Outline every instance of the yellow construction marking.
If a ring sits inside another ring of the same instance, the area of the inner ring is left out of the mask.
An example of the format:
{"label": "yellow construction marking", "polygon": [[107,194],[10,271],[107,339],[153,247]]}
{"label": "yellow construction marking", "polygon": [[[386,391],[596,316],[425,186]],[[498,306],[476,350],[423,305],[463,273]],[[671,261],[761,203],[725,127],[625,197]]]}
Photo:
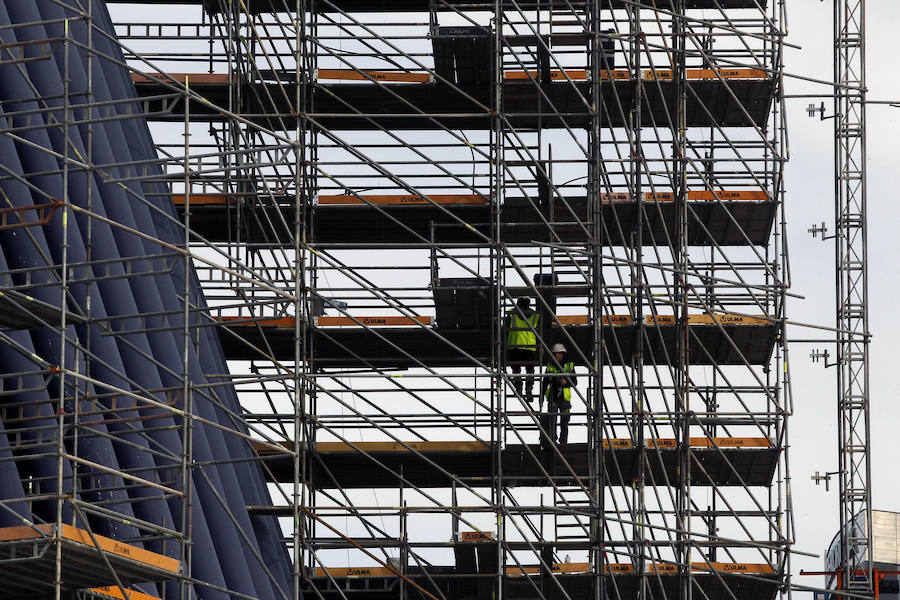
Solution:
{"label": "yellow construction marking", "polygon": [[411,451],[426,452],[477,452],[486,451],[491,448],[488,443],[477,441],[421,441],[405,442],[405,446],[397,442],[354,442],[352,447],[349,443],[337,441],[333,442],[319,442],[315,445],[320,453],[337,453],[363,451],[368,452],[407,452]]}
{"label": "yellow construction marking", "polygon": [[588,315],[558,315],[553,322],[553,326],[561,325],[565,326],[574,325],[586,325],[588,322]]}
{"label": "yellow construction marking", "polygon": [[358,317],[336,316],[321,316],[316,318],[316,324],[323,327],[334,326],[377,326],[400,326],[423,325],[431,325],[432,317],[428,316],[418,316],[413,318],[401,316],[362,316]]}
{"label": "yellow construction marking", "polygon": [[366,203],[374,205],[429,205],[433,204],[446,205],[489,205],[489,198],[474,194],[469,195],[451,194],[434,194],[429,196],[415,195],[367,195],[359,197],[354,195],[326,195],[318,197],[318,204],[323,205],[366,205]]}
{"label": "yellow construction marking", "polygon": [[675,197],[674,192],[648,192],[644,194],[644,202],[675,202]]}
{"label": "yellow construction marking", "polygon": [[170,82],[174,80],[179,83],[184,84],[189,80],[193,85],[225,84],[229,84],[229,76],[226,74],[209,74],[200,73],[196,74],[180,73],[149,73],[147,76],[132,72],[131,77],[132,81],[136,83],[157,83],[152,77],[163,82]]}
{"label": "yellow construction marking", "polygon": [[[758,574],[769,575],[774,574],[774,570],[769,564],[748,563],[692,562],[691,571],[697,573],[709,572]],[[327,575],[342,578],[389,577],[394,576],[396,572],[386,567],[330,567],[326,569],[320,568],[315,569],[314,577],[323,577]],[[554,573],[566,573],[573,574],[590,572],[590,563],[553,563],[550,570]],[[672,575],[678,574],[678,565],[670,563],[655,563],[647,565],[647,574]],[[508,566],[505,571],[507,575],[538,575],[541,569],[539,565],[523,565],[521,566]],[[616,575],[632,574],[636,571],[631,563],[612,563],[604,566],[604,572]]]}
{"label": "yellow construction marking", "polygon": [[[714,571],[728,573],[774,574],[774,569],[768,564],[723,563],[715,562],[709,564],[696,562],[691,564],[691,571],[696,572],[707,572]],[[555,573],[590,573],[590,563],[552,563],[551,570]],[[678,573],[678,565],[671,563],[652,563],[647,565],[647,574],[674,575]],[[622,574],[632,574],[636,571],[631,563],[614,563],[605,565],[604,571],[615,575]],[[540,573],[540,566],[533,565],[507,567],[506,571],[507,575],[535,575]]]}
{"label": "yellow construction marking", "polygon": [[[708,68],[706,69],[686,69],[685,74],[685,78],[689,80],[708,80],[727,79],[766,79],[766,72],[760,69],[744,68],[730,68],[712,69]],[[658,69],[654,70],[644,70],[643,75],[644,80],[669,80],[673,79],[673,71],[670,69]]]}
{"label": "yellow construction marking", "polygon": [[678,573],[677,565],[665,563],[652,563],[646,566],[648,574],[661,575],[674,575]]}
{"label": "yellow construction marking", "polygon": [[[389,441],[375,442],[353,442],[330,441],[317,443],[316,448],[322,454],[362,452],[377,453],[400,453],[413,451],[426,453],[455,452],[485,452],[491,449],[490,443],[479,441],[411,441],[404,444]],[[729,448],[770,448],[774,445],[765,437],[715,437],[711,439],[704,437],[691,437],[690,442],[691,448],[711,448],[716,447]],[[605,438],[602,442],[603,449],[630,449],[634,447],[631,438]],[[647,448],[675,448],[677,444],[675,438],[650,438],[644,441]],[[257,442],[253,445],[258,453],[271,453],[271,448],[261,442]],[[289,441],[281,441],[276,443],[287,449],[293,449],[293,443]],[[462,532],[467,535],[478,532]],[[486,534],[492,535],[491,531]]]}
{"label": "yellow construction marking", "polygon": [[633,447],[632,440],[628,438],[607,438],[602,441],[602,447],[605,449],[629,449]]}
{"label": "yellow construction marking", "polygon": [[714,80],[720,77],[723,79],[764,79],[768,76],[765,71],[759,69],[747,68],[730,68],[708,69],[686,69],[686,79],[709,79]]}
{"label": "yellow construction marking", "polygon": [[741,563],[726,563],[716,562],[706,563],[694,562],[690,564],[693,571],[713,571],[729,573],[775,574],[773,567],[767,564]]}
{"label": "yellow construction marking", "polygon": [[340,69],[319,69],[317,76],[319,80],[343,80],[366,81],[370,80],[398,82],[427,83],[431,82],[431,75],[427,73],[403,72],[392,72],[368,70]]}
{"label": "yellow construction marking", "polygon": [[[562,326],[581,325],[585,325],[589,324],[589,319],[588,315],[558,315],[552,324],[556,326],[558,321]],[[600,322],[604,325],[611,325],[615,326],[624,325],[628,325],[632,322],[630,315],[603,315]]]}
{"label": "yellow construction marking", "polygon": [[493,531],[483,532],[479,531],[464,531],[460,533],[460,542],[493,542]]}
{"label": "yellow construction marking", "polygon": [[643,73],[643,78],[646,80],[671,80],[673,77],[673,71],[669,69],[657,69],[655,70],[645,70]]}
{"label": "yellow construction marking", "polygon": [[[712,314],[688,315],[688,323],[694,325],[711,325],[717,323],[724,325],[770,325],[772,321],[764,317],[749,316],[729,314]],[[675,315],[646,315],[645,324],[650,325],[673,326],[676,322]],[[589,317],[585,315],[560,315],[555,318],[564,326],[575,325],[589,325]],[[600,324],[618,326],[632,324],[631,315],[603,315]],[[554,321],[554,325],[558,324]]]}
{"label": "yellow construction marking", "polygon": [[[765,201],[770,198],[764,190],[689,190],[686,197],[690,201]],[[644,192],[644,202],[673,202],[675,197],[673,192]],[[631,196],[628,192],[612,193],[613,194],[604,193],[600,194],[601,202],[622,203],[631,202]]]}
{"label": "yellow construction marking", "polygon": [[[690,439],[690,447],[695,448],[730,447],[765,448],[771,448],[772,445],[767,438],[733,437],[715,437],[711,439],[703,437],[695,437]],[[607,438],[602,441],[603,449],[630,449],[634,447],[631,438]],[[672,449],[677,447],[677,441],[673,438],[650,438],[644,441],[647,448],[661,448]]]}
{"label": "yellow construction marking", "polygon": [[[200,205],[224,205],[228,204],[229,196],[222,194],[191,194],[189,198],[191,206]],[[183,194],[173,194],[172,197],[173,203],[177,206],[183,206],[186,202],[186,196]]]}
{"label": "yellow construction marking", "polygon": [[601,318],[601,324],[604,325],[620,326],[625,325],[630,325],[632,321],[630,315],[603,315]]}
{"label": "yellow construction marking", "polygon": [[[645,202],[674,202],[674,192],[644,192],[643,197]],[[602,193],[600,196],[601,202],[622,203],[631,202],[631,194],[626,192],[612,194]]]}
{"label": "yellow construction marking", "polygon": [[626,192],[620,193],[601,193],[600,198],[601,202],[609,202],[613,203],[622,202],[631,202],[631,197],[630,193]]}
{"label": "yellow construction marking", "polygon": [[626,70],[600,70],[600,80],[625,80],[630,79],[630,71]]}
{"label": "yellow construction marking", "polygon": [[726,201],[765,201],[769,199],[767,193],[763,190],[696,190],[687,192],[688,200],[713,201],[719,200]]}
{"label": "yellow construction marking", "polygon": [[729,437],[715,437],[711,439],[703,437],[690,438],[691,447],[760,447],[769,448],[773,446],[767,438]]}
{"label": "yellow construction marking", "polygon": [[699,315],[688,315],[688,322],[691,324],[703,324],[708,325],[718,323],[724,325],[770,325],[772,321],[763,317],[737,315],[729,314],[701,314]]}
{"label": "yellow construction marking", "polygon": [[677,440],[673,438],[650,438],[645,441],[646,448],[677,448]]}
{"label": "yellow construction marking", "polygon": [[[91,593],[108,597],[120,600],[126,600],[119,587],[117,586],[105,586],[103,587],[90,588],[86,590]],[[127,592],[129,600],[160,600],[158,597],[149,595],[129,588],[125,588]]]}
{"label": "yellow construction marking", "polygon": [[[692,572],[709,572],[714,571],[728,573],[774,574],[774,570],[769,564],[739,563],[727,563],[713,562],[709,564],[695,562],[690,565]],[[672,575],[678,574],[678,565],[670,563],[653,563],[647,565],[647,574]],[[605,566],[604,571],[608,573],[619,574],[632,574],[636,571],[631,563],[613,563]]]}
{"label": "yellow construction marking", "polygon": [[[724,325],[770,325],[772,321],[764,317],[747,316],[728,314],[718,314],[714,315],[706,314],[688,315],[688,323],[694,325],[712,325],[718,323]],[[654,325],[669,326],[675,324],[676,320],[675,315],[647,315],[645,318],[645,325]]]}
{"label": "yellow construction marking", "polygon": [[645,315],[645,325],[661,325],[663,326],[674,325],[676,321],[674,315]]}
{"label": "yellow construction marking", "polygon": [[[588,77],[588,72],[585,70],[550,70],[550,78],[555,81],[568,79],[573,80],[586,80]],[[540,77],[538,71],[524,71],[514,70],[503,73],[506,80],[528,80],[532,78],[536,80]]]}
{"label": "yellow construction marking", "polygon": [[[590,569],[589,563],[551,563],[551,571],[554,573],[587,573]],[[510,566],[506,567],[506,575],[532,575],[539,574],[541,567],[538,565],[523,565],[521,566]]]}
{"label": "yellow construction marking", "polygon": [[350,578],[363,577],[376,577],[395,576],[395,572],[385,567],[333,567],[325,569],[321,568],[316,568],[314,577],[324,577],[329,574],[334,577]]}
{"label": "yellow construction marking", "polygon": [[626,563],[612,563],[604,566],[604,573],[621,574],[631,574],[633,571],[633,565]]}
{"label": "yellow construction marking", "polygon": [[296,320],[292,317],[288,317],[265,319],[257,319],[253,317],[225,316],[220,316],[215,319],[227,325],[232,323],[236,325],[251,326],[261,326],[285,328],[294,328]]}

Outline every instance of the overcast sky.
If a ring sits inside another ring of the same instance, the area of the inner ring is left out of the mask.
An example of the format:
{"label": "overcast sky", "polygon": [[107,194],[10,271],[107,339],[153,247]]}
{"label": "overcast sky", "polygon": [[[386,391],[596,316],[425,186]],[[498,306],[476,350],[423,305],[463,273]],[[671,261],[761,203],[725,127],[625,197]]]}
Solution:
{"label": "overcast sky", "polygon": [[[872,450],[873,505],[876,509],[899,510],[897,472],[898,381],[897,344],[900,339],[897,293],[900,207],[896,199],[898,122],[900,109],[875,105],[868,110],[868,197],[870,308],[870,328],[874,336],[871,348]],[[811,100],[788,100],[791,160],[788,166],[786,203],[794,291],[807,297],[789,304],[790,319],[821,324],[834,322],[834,243],[812,238],[806,231],[814,223],[833,221],[832,122],[808,118],[804,110]],[[795,344],[791,349],[791,369],[796,413],[791,422],[791,455],[795,514],[800,550],[822,553],[837,529],[837,495],[834,484],[829,493],[809,480],[814,471],[836,471],[837,462],[835,370],[810,361],[809,354],[814,347],[825,349],[826,345]],[[832,3],[818,0],[788,0],[789,41],[804,48],[787,53],[786,71],[831,80]],[[900,4],[893,2],[870,2],[867,24],[869,100],[900,100],[896,40],[900,18]],[[788,93],[815,93],[827,91],[823,87],[788,80]],[[821,559],[796,558],[795,565],[808,569],[821,569]],[[820,332],[793,329],[796,338],[825,338]],[[826,115],[833,114],[829,102]]]}

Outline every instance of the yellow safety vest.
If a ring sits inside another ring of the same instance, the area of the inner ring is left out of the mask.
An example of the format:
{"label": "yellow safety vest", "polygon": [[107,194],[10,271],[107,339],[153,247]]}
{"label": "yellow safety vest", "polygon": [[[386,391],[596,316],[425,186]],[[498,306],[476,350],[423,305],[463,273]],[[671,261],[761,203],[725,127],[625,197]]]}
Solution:
{"label": "yellow safety vest", "polygon": [[537,350],[537,342],[536,335],[532,329],[537,330],[539,319],[539,314],[535,313],[526,320],[522,318],[514,311],[510,311],[510,327],[507,338],[507,347],[516,349]]}
{"label": "yellow safety vest", "polygon": [[[548,363],[546,366],[546,372],[554,374],[559,373],[575,373],[574,362],[567,362],[563,364],[563,370],[559,372],[554,363]],[[571,386],[563,387],[563,400],[571,405]],[[548,402],[550,401],[550,391],[551,387],[548,385],[545,391],[545,396]]]}

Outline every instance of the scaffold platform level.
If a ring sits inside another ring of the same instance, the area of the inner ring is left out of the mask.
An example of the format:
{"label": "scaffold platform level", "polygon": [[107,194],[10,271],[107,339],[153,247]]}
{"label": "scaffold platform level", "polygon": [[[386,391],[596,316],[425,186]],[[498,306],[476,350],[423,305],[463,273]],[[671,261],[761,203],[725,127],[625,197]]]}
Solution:
{"label": "scaffold platform level", "polygon": [[[490,106],[491,88],[489,84],[458,84],[454,87],[441,82],[425,83],[354,83],[330,82],[318,83],[313,91],[315,111],[305,115],[319,126],[333,130],[368,130],[374,126],[394,130],[426,130],[438,128],[488,130],[492,125]],[[765,126],[777,88],[773,79],[692,79],[685,82],[689,90],[685,112],[686,126],[756,127]],[[511,127],[519,128],[584,128],[591,124],[591,83],[587,81],[556,81],[539,87],[530,81],[506,80],[502,84],[503,112]],[[139,95],[146,99],[152,120],[184,120],[184,100],[172,104],[171,98],[158,99],[173,92],[172,83],[183,83],[186,75],[192,89],[216,106],[228,106],[230,86],[227,75],[176,74],[133,75]],[[293,128],[297,112],[288,100],[297,97],[293,83],[239,82],[247,90],[246,103],[235,111],[247,119],[273,129]],[[666,126],[678,120],[670,112],[677,103],[675,83],[670,79],[645,79],[642,103],[646,126],[655,123]],[[620,107],[631,107],[634,81],[615,79],[601,84],[602,111],[606,127],[624,127],[628,116]],[[222,112],[196,101],[190,108],[191,120],[222,120]],[[294,76],[290,73],[284,73],[285,80]]]}
{"label": "scaffold platform level", "polygon": [[86,320],[81,316],[68,311],[62,311],[56,306],[15,290],[7,289],[0,292],[0,327],[15,329],[39,328],[57,322],[64,312],[69,323],[82,323]]}
{"label": "scaffold platform level", "polygon": [[[448,367],[490,365],[494,351],[490,330],[441,329],[439,323],[437,327],[311,327],[317,354],[309,358],[319,367],[387,368]],[[779,325],[769,323],[701,323],[691,326],[688,352],[692,364],[761,365],[769,361],[777,339]],[[220,325],[220,337],[227,359],[250,360],[267,358],[259,349],[269,348],[275,360],[292,360],[295,353],[294,326],[289,319],[279,323],[228,321]],[[606,363],[612,365],[627,364],[633,354],[638,327],[632,324],[602,326],[601,331]],[[667,357],[675,355],[680,326],[665,319],[647,329],[644,350],[649,359],[665,365]],[[583,362],[578,355],[592,359],[594,326],[572,325],[554,331],[551,343],[574,341],[579,351],[570,353],[577,364]]]}
{"label": "scaffold platform level", "polygon": [[110,599],[117,600],[161,600],[157,596],[153,596],[133,589],[126,588],[127,597],[118,586],[105,586],[83,590],[78,593],[77,600],[106,600]]}
{"label": "scaffold platform level", "polygon": [[[775,569],[770,565],[765,563],[728,563],[716,562],[704,563],[696,562],[691,564],[690,572],[695,573],[737,573],[771,575],[775,573]],[[336,577],[357,578],[380,577],[396,575],[395,571],[388,567],[333,567],[325,568],[319,567],[315,569],[313,577],[325,577],[329,575]],[[553,574],[574,573],[591,573],[591,563],[555,563],[550,563],[550,570]],[[678,565],[671,563],[659,562],[646,565],[646,574],[666,576],[678,574],[679,570]],[[544,569],[540,564],[506,567],[505,574],[511,576],[538,575]],[[613,563],[604,565],[604,573],[615,575],[630,575],[636,572],[634,565],[630,563]],[[492,545],[496,543],[488,539],[471,543],[473,548],[485,545]],[[460,566],[456,567],[457,572],[461,572]]]}
{"label": "scaffold platform level", "polygon": [[[318,11],[324,13],[341,11],[352,12],[424,12],[431,9],[432,4],[426,0],[330,0],[315,4]],[[748,9],[765,10],[769,0],[685,0],[685,9]],[[251,14],[294,11],[297,0],[245,0],[245,5]],[[450,0],[446,2],[434,3],[434,9],[443,11],[462,10],[493,10],[495,4],[487,0]],[[147,6],[172,4],[191,5],[202,5],[210,12],[214,14],[220,11],[221,6],[218,0],[141,0],[139,3]],[[533,5],[533,0],[514,3],[505,1],[500,3],[503,9],[527,8]],[[554,6],[565,7],[583,7],[584,1],[566,2],[562,0],[554,0]],[[672,7],[674,0],[656,0],[656,6],[663,9]],[[627,3],[623,0],[609,0],[608,4],[610,8],[623,8]],[[107,0],[108,3],[134,3],[133,0]],[[541,3],[542,8],[546,8],[548,3]]]}
{"label": "scaffold platform level", "polygon": [[[56,565],[55,542],[62,545],[62,587],[69,590],[117,585],[116,577],[123,584],[159,581],[176,578],[180,573],[180,564],[178,560],[100,535],[90,533],[86,530],[63,524],[59,531],[54,524],[39,524],[31,526],[17,526],[0,528],[0,565],[4,571],[3,597],[8,598],[32,598],[53,590]],[[114,569],[114,573],[106,567],[105,560]]]}
{"label": "scaffold platform level", "polygon": [[[393,443],[319,443],[311,458],[312,479],[320,489],[338,488],[397,488],[401,483],[398,473],[410,484],[425,488],[449,487],[455,478],[473,487],[490,487],[492,479],[493,447],[481,442]],[[780,448],[765,438],[700,438],[691,440],[691,483],[696,486],[771,485],[781,452]],[[552,451],[539,445],[508,444],[500,452],[504,478],[510,485],[540,487],[552,485],[541,469],[546,469],[554,485],[577,485],[578,481],[572,478],[569,466],[585,486],[590,482],[590,451],[587,443],[572,443],[559,447],[565,462]],[[630,486],[639,467],[638,462],[646,457],[650,481],[671,481],[677,474],[679,448],[673,439],[660,439],[656,444],[652,439],[645,447],[650,451],[642,452],[627,440],[605,440],[603,453],[607,471],[604,481],[609,486]],[[273,481],[290,482],[293,476],[292,460],[275,452],[265,445],[257,445],[258,454],[265,457]]]}
{"label": "scaffold platform level", "polygon": [[[601,580],[606,589],[615,590],[619,598],[636,598],[643,576],[631,573],[606,574],[600,579],[594,573],[563,573],[530,575],[506,575],[503,579],[505,597],[527,600],[543,598],[547,600],[554,599],[588,600],[597,596],[597,587]],[[710,600],[773,600],[781,586],[779,573],[747,575],[726,571],[692,573],[692,579],[697,593]],[[401,580],[394,575],[361,576],[357,575],[338,576],[317,572],[311,583],[323,598],[391,600],[397,598]],[[444,597],[472,600],[490,600],[494,588],[492,578],[497,577],[487,572],[480,574],[458,574],[453,567],[429,567],[427,577],[420,569],[411,567],[404,575],[423,585],[430,579],[430,585],[438,585]],[[678,598],[680,579],[676,574],[660,573],[646,578],[647,592],[651,597]],[[421,600],[426,597],[415,590],[408,590],[409,597]]]}
{"label": "scaffold platform level", "polygon": [[[437,202],[401,203],[373,202],[364,196],[371,206],[360,200],[354,203],[320,203],[311,220],[315,233],[315,244],[336,247],[375,244],[410,244],[431,242],[443,244],[485,244],[491,235],[492,205],[473,202],[457,203]],[[600,236],[610,245],[626,245],[634,229],[636,202],[630,199],[602,202],[602,231],[596,233],[587,213],[587,197],[553,198],[552,203],[535,198],[508,198],[500,207],[500,239],[505,243],[525,243],[536,241],[588,242],[591,235]],[[223,194],[199,194],[190,196],[192,229],[210,242],[240,241],[249,244],[293,245],[294,198],[244,196],[240,198]],[[688,244],[718,246],[766,245],[769,241],[778,207],[773,200],[736,198],[724,191],[708,198],[701,197],[698,189],[696,199],[689,195]],[[674,238],[677,232],[677,207],[673,201],[644,201],[642,216],[643,230],[640,237],[646,246]],[[174,195],[173,200],[183,213],[184,195]],[[239,232],[234,231],[237,222],[242,224]]]}

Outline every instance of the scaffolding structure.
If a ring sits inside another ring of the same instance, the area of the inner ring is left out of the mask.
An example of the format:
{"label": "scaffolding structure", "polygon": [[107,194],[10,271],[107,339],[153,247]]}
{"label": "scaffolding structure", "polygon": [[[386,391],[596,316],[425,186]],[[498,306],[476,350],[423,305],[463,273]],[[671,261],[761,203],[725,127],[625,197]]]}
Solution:
{"label": "scaffolding structure", "polygon": [[875,593],[877,583],[873,574],[872,539],[873,524],[872,519],[869,401],[869,354],[866,183],[866,79],[865,0],[834,2],[834,140],[836,307],[838,425],[839,529],[841,541],[839,588],[870,595]]}
{"label": "scaffolding structure", "polygon": [[[789,593],[793,531],[787,437],[791,398],[784,324],[789,276],[784,237],[785,116],[782,101],[784,0],[196,0],[167,15],[165,2],[111,3],[115,37],[92,27],[97,15],[73,0],[69,18],[121,49],[123,62],[88,38],[42,40],[84,50],[94,62],[127,67],[138,98],[122,98],[115,118],[92,96],[60,95],[64,117],[45,128],[84,126],[107,119],[149,120],[156,156],[107,160],[85,150],[56,152],[62,182],[74,171],[99,172],[109,185],[132,186],[127,203],[172,214],[179,242],[75,202],[67,191],[43,207],[157,248],[107,272],[96,257],[73,263],[65,253],[41,269],[64,275],[48,283],[24,268],[6,270],[2,297],[40,328],[51,325],[74,358],[50,361],[33,354],[35,377],[57,385],[47,396],[47,452],[61,467],[2,506],[53,500],[56,519],[18,532],[18,548],[40,540],[56,550],[54,591],[124,597],[133,581],[142,594],[176,597],[295,598],[681,598],[761,600]],[[79,326],[123,346],[160,331],[176,335],[183,345],[156,363],[183,365],[157,388],[129,380],[114,388],[99,376]],[[166,573],[123,578],[99,537],[85,546],[107,561],[78,580],[67,576],[65,525],[94,536],[98,519],[142,530],[122,536],[133,547],[176,561]],[[180,306],[97,314],[68,288],[102,281],[181,272]],[[109,421],[177,431],[178,453],[150,446],[155,465],[111,467],[83,455],[79,436],[96,437]],[[210,502],[228,508],[224,527],[247,553],[248,572],[272,585],[238,589],[221,560],[224,584],[210,581],[193,514]],[[242,497],[200,474],[224,466],[262,480],[259,490]],[[177,509],[178,521],[156,522],[135,518],[147,495],[158,491]],[[192,355],[217,346],[229,363],[196,381]],[[53,222],[34,205],[2,220],[27,231]],[[194,441],[213,429],[229,440],[227,457],[199,452]],[[272,565],[282,543],[291,553],[292,581],[286,586]],[[570,412],[557,398],[567,361],[575,365]],[[281,538],[268,547],[256,527],[259,519],[279,520]],[[536,351],[510,353],[510,330],[518,328]],[[10,436],[5,451],[20,458],[30,438]],[[55,306],[31,297],[41,285],[56,291]],[[10,120],[3,133],[12,137],[31,124]],[[105,503],[93,497],[109,488],[125,495]],[[560,421],[569,421],[567,443],[558,443]],[[555,343],[567,348],[561,363],[550,352]],[[18,416],[3,408],[6,431]],[[27,372],[4,377],[28,385]]]}

